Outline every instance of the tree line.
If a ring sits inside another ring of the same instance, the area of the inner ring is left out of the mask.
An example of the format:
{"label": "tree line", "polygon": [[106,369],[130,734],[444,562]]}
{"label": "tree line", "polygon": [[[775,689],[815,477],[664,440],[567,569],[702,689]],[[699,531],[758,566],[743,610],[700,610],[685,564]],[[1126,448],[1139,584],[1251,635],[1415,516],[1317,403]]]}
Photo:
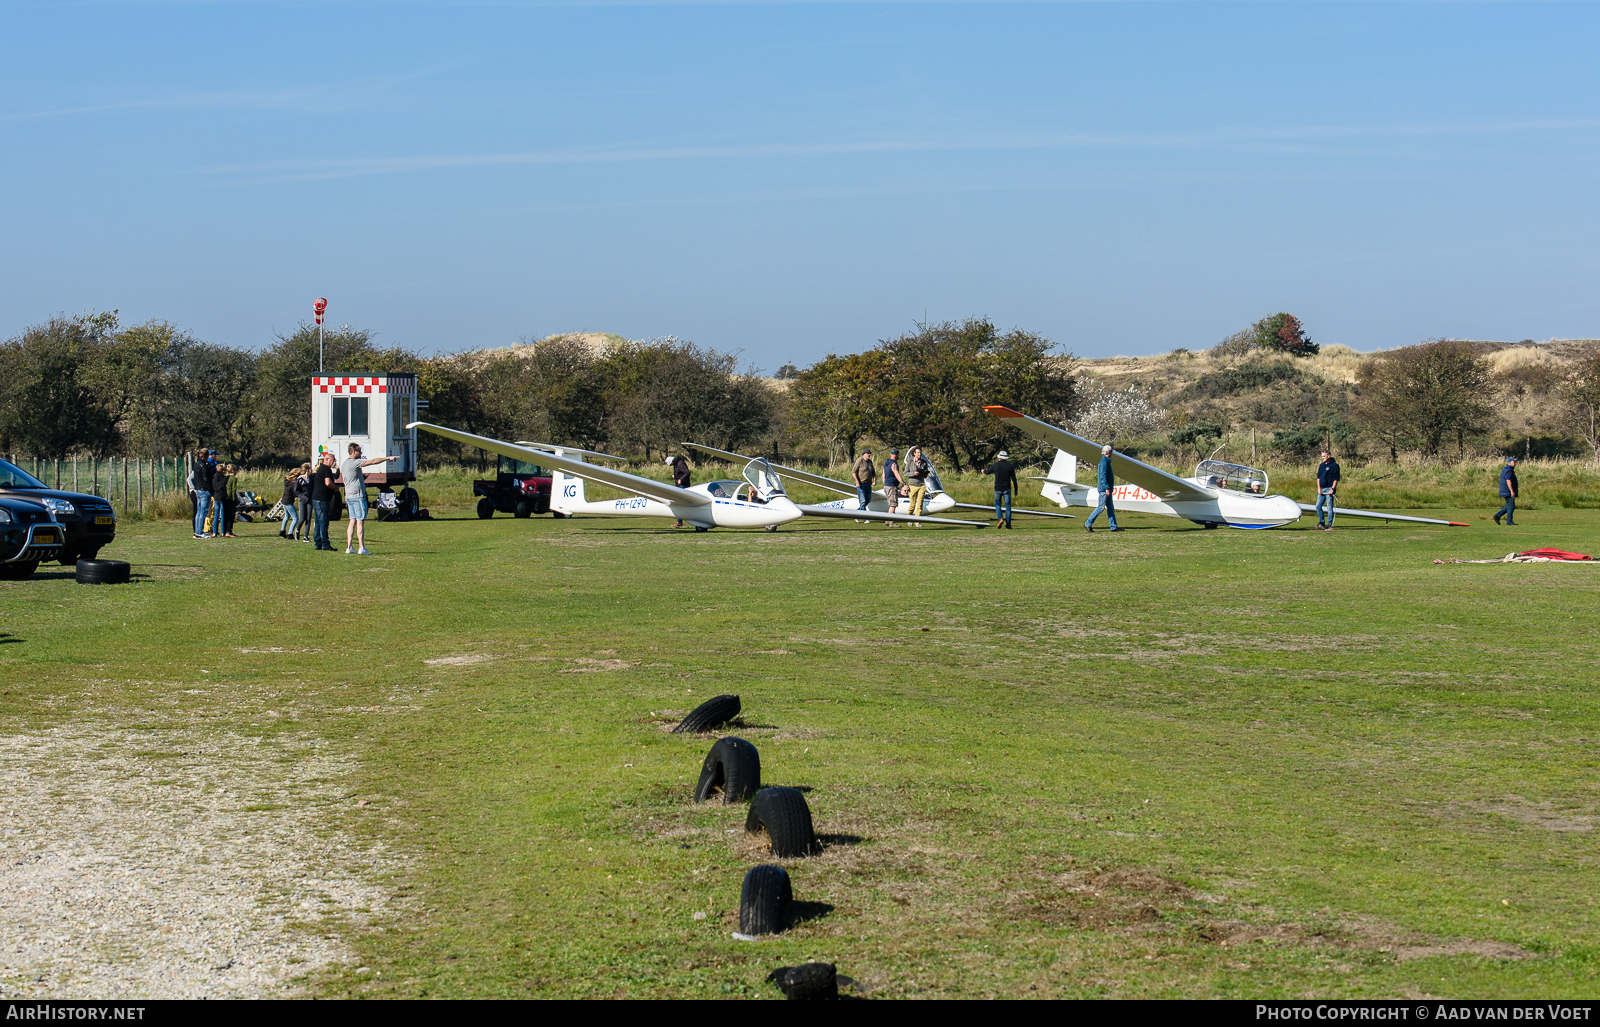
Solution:
{"label": "tree line", "polygon": [[[856,354],[831,354],[804,368],[786,364],[775,379],[738,365],[737,357],[672,337],[649,340],[560,336],[500,349],[432,357],[376,343],[371,333],[346,326],[325,332],[324,374],[416,373],[426,419],[490,437],[573,444],[651,459],[688,440],[728,449],[848,462],[866,441],[925,447],[954,471],[986,465],[1002,447],[1025,459],[1041,448],[982,409],[998,403],[1065,426],[1098,441],[1176,449],[1179,459],[1206,451],[1245,420],[1269,429],[1268,448],[1296,460],[1328,444],[1349,453],[1364,443],[1395,460],[1402,449],[1434,457],[1476,446],[1505,426],[1503,399],[1539,395],[1540,429],[1581,441],[1600,460],[1600,351],[1566,363],[1497,373],[1480,348],[1446,339],[1372,355],[1360,363],[1352,386],[1304,370],[1319,351],[1299,319],[1281,311],[1224,340],[1209,353],[1223,367],[1164,395],[1150,383],[1111,388],[1042,335],[1019,329],[1002,332],[986,318],[922,325]],[[320,359],[317,328],[304,324],[256,352],[207,343],[162,320],[123,327],[115,312],[53,317],[0,345],[0,450],[40,457],[160,457],[212,445],[246,466],[304,460],[311,441],[310,387]],[[481,460],[482,454],[425,432],[420,440],[424,460]],[[1212,401],[1242,393],[1256,397],[1224,418]]]}
{"label": "tree line", "polygon": [[[564,443],[652,458],[687,440],[727,449],[853,457],[860,439],[870,436],[925,445],[957,467],[989,461],[1006,442],[1006,430],[980,408],[995,401],[1059,419],[1073,412],[1074,380],[1070,356],[1055,357],[1050,341],[1025,331],[1000,332],[986,319],[923,326],[863,353],[828,358],[774,380],[738,366],[737,357],[675,338],[612,341],[597,347],[581,336],[560,336],[503,349],[427,357],[403,348],[378,346],[369,332],[347,326],[325,331],[320,373],[318,329],[305,324],[257,352],[207,343],[162,320],[123,327],[115,311],[49,319],[0,345],[0,449],[53,460],[73,456],[154,457],[214,446],[242,465],[280,464],[304,459],[311,442],[310,380],[315,376],[414,372],[426,419],[490,437]],[[477,459],[452,442],[425,433],[420,440],[424,459]]]}

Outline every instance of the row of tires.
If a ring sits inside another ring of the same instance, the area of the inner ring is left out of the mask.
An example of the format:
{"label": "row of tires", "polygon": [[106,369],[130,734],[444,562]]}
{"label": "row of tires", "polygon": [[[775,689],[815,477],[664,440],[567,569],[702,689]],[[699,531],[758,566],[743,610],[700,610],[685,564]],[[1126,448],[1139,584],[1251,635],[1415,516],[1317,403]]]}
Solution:
{"label": "row of tires", "polygon": [[[705,757],[694,792],[694,801],[751,802],[744,829],[749,833],[767,833],[773,855],[784,859],[810,856],[820,851],[808,802],[800,788],[762,785],[759,750],[746,739],[729,735],[718,740]],[[793,885],[787,870],[777,865],[765,864],[752,867],[745,873],[740,896],[739,933],[747,938],[781,933],[788,925],[794,900]],[[833,965],[813,962],[802,967],[781,968],[769,978],[793,998],[836,998],[837,988]],[[710,731],[733,720],[741,710],[739,696],[722,694],[698,706],[673,730],[678,733]]]}

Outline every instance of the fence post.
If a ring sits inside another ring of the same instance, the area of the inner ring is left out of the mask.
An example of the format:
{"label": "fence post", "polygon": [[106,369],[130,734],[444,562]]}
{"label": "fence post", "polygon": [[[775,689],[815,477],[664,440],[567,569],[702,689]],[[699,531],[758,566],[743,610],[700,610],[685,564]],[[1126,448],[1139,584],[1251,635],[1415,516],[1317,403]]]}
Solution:
{"label": "fence post", "polygon": [[143,462],[142,458],[136,458],[137,460],[135,471],[137,504],[139,512],[143,515],[144,505],[142,472],[143,466]]}
{"label": "fence post", "polygon": [[123,471],[122,475],[123,479],[123,498],[124,514],[128,514],[129,500],[128,460],[124,457]]}

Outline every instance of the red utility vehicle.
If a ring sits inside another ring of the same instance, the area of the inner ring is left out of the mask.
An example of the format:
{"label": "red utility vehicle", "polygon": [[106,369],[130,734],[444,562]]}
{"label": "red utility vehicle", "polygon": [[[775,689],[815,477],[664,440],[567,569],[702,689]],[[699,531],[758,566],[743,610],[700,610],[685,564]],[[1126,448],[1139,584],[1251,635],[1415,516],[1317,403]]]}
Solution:
{"label": "red utility vehicle", "polygon": [[549,512],[552,482],[551,473],[536,464],[499,456],[496,478],[475,480],[473,484],[474,494],[479,496],[477,512],[480,519],[489,519],[497,510],[521,518]]}

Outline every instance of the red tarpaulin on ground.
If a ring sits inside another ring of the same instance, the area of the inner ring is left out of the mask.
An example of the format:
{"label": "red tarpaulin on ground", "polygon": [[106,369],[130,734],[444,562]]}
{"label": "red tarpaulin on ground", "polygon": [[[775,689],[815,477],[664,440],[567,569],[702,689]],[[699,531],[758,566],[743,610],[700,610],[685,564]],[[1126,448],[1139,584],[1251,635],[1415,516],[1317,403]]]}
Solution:
{"label": "red tarpaulin on ground", "polygon": [[1552,548],[1541,548],[1517,553],[1512,553],[1498,559],[1465,559],[1433,560],[1436,564],[1539,562],[1594,561],[1589,555],[1564,551]]}
{"label": "red tarpaulin on ground", "polygon": [[1517,556],[1531,558],[1540,558],[1554,560],[1572,560],[1576,561],[1591,560],[1590,556],[1583,554],[1564,551],[1552,548],[1541,548],[1518,553]]}

